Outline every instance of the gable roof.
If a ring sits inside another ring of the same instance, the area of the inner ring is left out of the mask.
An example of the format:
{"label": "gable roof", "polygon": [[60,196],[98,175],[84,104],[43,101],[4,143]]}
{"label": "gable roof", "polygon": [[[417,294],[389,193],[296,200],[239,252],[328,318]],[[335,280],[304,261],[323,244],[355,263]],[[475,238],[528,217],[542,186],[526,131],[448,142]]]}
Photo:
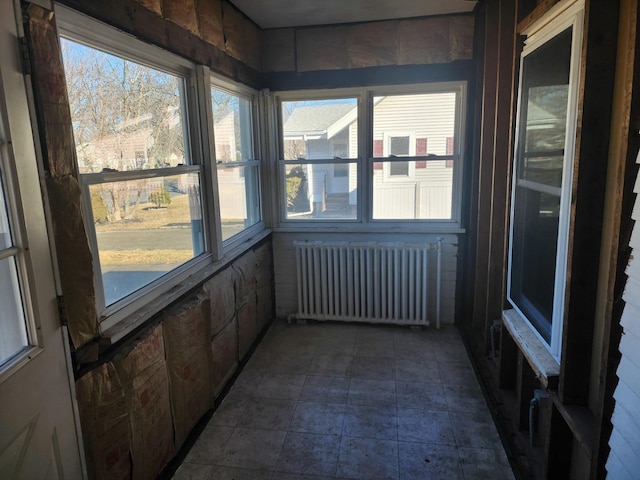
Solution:
{"label": "gable roof", "polygon": [[284,137],[296,137],[306,135],[322,135],[326,134],[330,127],[348,114],[348,113],[357,109],[357,105],[353,103],[336,103],[332,104],[297,107],[283,124]]}

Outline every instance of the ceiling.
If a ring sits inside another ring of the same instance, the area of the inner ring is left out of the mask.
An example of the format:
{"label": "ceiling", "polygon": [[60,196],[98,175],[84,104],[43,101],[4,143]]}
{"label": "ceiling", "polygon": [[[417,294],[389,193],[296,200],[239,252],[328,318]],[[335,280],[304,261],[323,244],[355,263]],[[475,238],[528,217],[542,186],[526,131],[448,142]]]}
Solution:
{"label": "ceiling", "polygon": [[427,16],[467,12],[472,11],[477,2],[470,0],[317,0],[313,1],[305,0],[230,0],[233,4],[263,29],[274,28],[334,24]]}

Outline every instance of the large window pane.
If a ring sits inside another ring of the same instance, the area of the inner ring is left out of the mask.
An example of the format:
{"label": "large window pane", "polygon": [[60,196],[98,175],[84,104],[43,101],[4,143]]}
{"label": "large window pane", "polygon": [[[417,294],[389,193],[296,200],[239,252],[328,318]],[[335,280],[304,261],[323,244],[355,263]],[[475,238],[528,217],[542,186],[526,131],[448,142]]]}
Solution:
{"label": "large window pane", "polygon": [[250,160],[254,160],[252,132],[252,105],[251,100],[211,87],[211,98],[213,110],[216,160],[219,163],[237,162]]}
{"label": "large window pane", "polygon": [[564,182],[566,157],[567,123],[571,61],[572,28],[568,28],[523,58],[522,71],[518,145],[516,149],[510,268],[510,300],[524,315],[545,341],[551,346],[554,322],[562,322],[562,318],[554,318],[555,308],[563,294],[555,289],[558,277],[566,267],[558,263],[560,226],[568,224],[568,213],[561,217],[562,197],[571,194]]}
{"label": "large window pane", "polygon": [[568,29],[526,57],[523,64],[522,104],[523,108],[520,121],[522,125],[518,156],[518,178],[557,187],[562,186],[562,176],[565,147],[572,31]]}
{"label": "large window pane", "polygon": [[95,226],[105,300],[107,306],[123,298],[204,252],[204,239],[200,198],[200,179],[197,173],[174,176],[97,184],[90,187],[91,205]]}
{"label": "large window pane", "polygon": [[285,164],[286,218],[303,220],[322,219],[345,220],[357,218],[357,165],[353,163],[312,163]]}
{"label": "large window pane", "polygon": [[281,111],[283,126],[283,160],[349,158],[358,158],[357,127],[357,98],[341,98],[339,99],[323,99],[299,101],[288,101],[282,102]]}
{"label": "large window pane", "polygon": [[379,161],[373,162],[373,219],[451,219],[452,212],[453,169],[446,160],[430,160],[428,161]]}
{"label": "large window pane", "polygon": [[220,200],[220,212],[222,227],[222,240],[226,240],[259,222],[260,218],[258,177],[259,167],[238,167],[218,168],[218,180]]}
{"label": "large window pane", "polygon": [[63,38],[61,42],[80,174],[112,170],[125,171],[158,168],[190,163],[185,147],[185,133],[183,80],[175,76]]}
{"label": "large window pane", "polygon": [[404,156],[453,155],[452,145],[455,140],[456,124],[456,92],[378,96],[373,99],[373,157]]}
{"label": "large window pane", "polygon": [[513,232],[511,294],[512,298],[545,340],[550,341],[553,306],[560,201],[560,197],[522,188],[516,190]]}
{"label": "large window pane", "polygon": [[340,98],[336,99],[313,99],[301,101],[286,101],[281,103],[282,126],[282,160],[300,160],[300,163],[288,163],[284,165],[284,202],[286,209],[286,218],[294,220],[352,220],[357,218],[358,180],[358,168],[355,162],[337,162],[307,163],[303,160],[358,159],[358,119],[357,98]]}

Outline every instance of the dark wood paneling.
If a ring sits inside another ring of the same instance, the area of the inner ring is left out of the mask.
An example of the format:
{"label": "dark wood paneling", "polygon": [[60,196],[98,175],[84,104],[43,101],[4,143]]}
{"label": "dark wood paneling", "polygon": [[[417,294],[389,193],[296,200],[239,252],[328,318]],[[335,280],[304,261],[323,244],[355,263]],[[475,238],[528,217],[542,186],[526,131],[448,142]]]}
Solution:
{"label": "dark wood paneling", "polygon": [[619,1],[603,2],[588,2],[586,9],[586,22],[581,78],[582,78],[574,174],[574,181],[567,281],[567,298],[563,331],[562,354],[559,394],[563,403],[586,404],[589,392],[590,368],[599,271],[599,262],[609,147],[609,139],[615,71],[610,64],[616,56]]}

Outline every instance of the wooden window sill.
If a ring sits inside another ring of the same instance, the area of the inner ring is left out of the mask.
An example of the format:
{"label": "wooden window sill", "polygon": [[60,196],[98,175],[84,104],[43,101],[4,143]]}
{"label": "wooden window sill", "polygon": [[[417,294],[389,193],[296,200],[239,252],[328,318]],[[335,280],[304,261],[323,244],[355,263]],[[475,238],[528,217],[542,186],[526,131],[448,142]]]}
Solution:
{"label": "wooden window sill", "polygon": [[553,390],[557,389],[560,370],[560,366],[528,324],[515,309],[504,310],[502,316],[503,324],[523,354],[532,369],[544,387]]}

